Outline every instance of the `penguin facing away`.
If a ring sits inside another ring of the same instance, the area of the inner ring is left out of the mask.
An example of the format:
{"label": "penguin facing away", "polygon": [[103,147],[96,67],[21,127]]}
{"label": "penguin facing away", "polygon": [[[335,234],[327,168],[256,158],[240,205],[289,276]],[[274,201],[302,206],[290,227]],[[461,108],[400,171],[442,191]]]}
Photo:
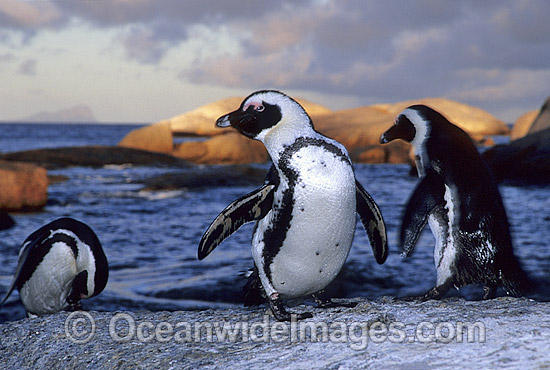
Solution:
{"label": "penguin facing away", "polygon": [[400,231],[400,243],[403,256],[410,256],[427,222],[435,238],[434,260],[437,272],[437,284],[423,296],[423,300],[442,298],[453,285],[457,288],[470,284],[483,284],[484,294],[483,299],[495,298],[497,285],[502,285],[507,293],[517,296],[524,294],[529,288],[529,279],[514,255],[508,220],[497,184],[469,136],[464,131],[447,120],[443,115],[425,105],[414,105],[404,110],[397,118],[393,126],[381,136],[380,143],[387,143],[399,138],[411,143],[415,154],[418,173],[421,180],[413,192],[405,208]]}
{"label": "penguin facing away", "polygon": [[[216,124],[220,127],[232,126],[245,136],[263,142],[273,163],[263,186],[234,201],[217,216],[203,235],[198,248],[198,258],[202,260],[230,235],[245,223],[256,221],[252,242],[252,252],[255,268],[245,287],[245,306],[259,304],[266,298],[275,317],[282,322],[292,319],[281,300],[312,295],[320,306],[330,306],[332,301],[322,298],[322,291],[339,273],[348,255],[354,235],[357,214],[367,232],[376,261],[381,265],[386,260],[388,251],[385,225],[380,211],[375,202],[355,178],[351,161],[343,145],[318,133],[314,128],[310,118],[300,104],[285,94],[275,90],[261,90],[248,95],[237,110],[219,118]],[[299,319],[311,317],[311,313],[302,313],[295,316]]]}
{"label": "penguin facing away", "polygon": [[64,309],[73,310],[82,310],[80,300],[98,295],[105,288],[108,278],[108,263],[100,243],[96,235],[88,225],[71,218],[60,218],[40,228],[27,237],[20,248],[17,268],[11,285],[0,304],[5,302],[16,287],[29,318],[54,313]]}

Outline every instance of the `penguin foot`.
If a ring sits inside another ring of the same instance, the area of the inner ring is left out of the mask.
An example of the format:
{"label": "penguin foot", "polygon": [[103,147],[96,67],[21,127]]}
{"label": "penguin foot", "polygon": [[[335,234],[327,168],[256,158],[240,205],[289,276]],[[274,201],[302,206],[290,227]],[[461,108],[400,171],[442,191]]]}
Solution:
{"label": "penguin foot", "polygon": [[64,310],[68,311],[79,311],[83,310],[82,305],[80,301],[75,301],[77,302],[69,302],[69,306]]}
{"label": "penguin foot", "polygon": [[322,294],[317,293],[312,295],[316,303],[318,308],[328,308],[343,307],[352,308],[356,306],[358,304],[355,302],[347,302],[349,303],[341,302],[335,302],[333,301],[329,298],[324,297],[323,294]]}
{"label": "penguin foot", "polygon": [[451,286],[451,281],[449,280],[444,283],[436,286],[431,289],[425,294],[423,296],[419,297],[420,301],[423,302],[430,300],[437,300],[442,299],[449,290]]}
{"label": "penguin foot", "polygon": [[297,320],[301,320],[314,317],[311,313],[307,312],[296,314],[290,314],[284,307],[281,300],[278,295],[274,298],[270,298],[269,301],[270,307],[275,317],[278,321],[292,321],[292,319]]}
{"label": "penguin foot", "polygon": [[484,286],[483,287],[483,300],[494,299],[496,296],[496,290],[497,290],[496,286],[488,285]]}

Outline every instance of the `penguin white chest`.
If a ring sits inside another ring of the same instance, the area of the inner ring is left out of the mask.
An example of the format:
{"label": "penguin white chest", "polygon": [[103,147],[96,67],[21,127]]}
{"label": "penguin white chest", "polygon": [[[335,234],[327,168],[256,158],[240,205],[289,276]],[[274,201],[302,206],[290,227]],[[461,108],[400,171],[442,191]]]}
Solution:
{"label": "penguin white chest", "polygon": [[[356,195],[355,178],[351,166],[343,158],[316,146],[309,146],[296,151],[289,164],[297,177],[289,182],[293,194],[291,204],[283,205],[292,207],[291,217],[282,246],[273,259],[271,265],[265,267],[270,269],[273,288],[283,296],[289,298],[312,294],[326,287],[339,273],[348,255],[353,239],[356,222]],[[286,188],[282,185],[275,196],[275,201],[281,198]]]}

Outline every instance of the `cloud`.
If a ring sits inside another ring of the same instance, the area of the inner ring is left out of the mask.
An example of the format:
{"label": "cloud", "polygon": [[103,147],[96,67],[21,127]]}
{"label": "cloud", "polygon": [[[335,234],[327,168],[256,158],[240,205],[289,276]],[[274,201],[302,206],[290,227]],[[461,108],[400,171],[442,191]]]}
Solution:
{"label": "cloud", "polygon": [[132,59],[142,63],[151,64],[155,64],[159,62],[170,49],[178,44],[187,37],[187,32],[185,28],[172,25],[159,23],[148,26],[138,25],[133,26],[119,36],[118,41],[122,44],[128,59]]}
{"label": "cloud", "polygon": [[[428,96],[441,96],[459,98],[467,102],[511,101],[507,96],[533,96],[534,92],[541,94],[550,83],[548,59],[550,52],[550,2],[543,0],[506,0],[495,2],[468,0],[449,2],[437,0],[371,0],[292,0],[280,1],[256,0],[161,0],[41,1],[4,0],[0,5],[0,43],[6,43],[13,33],[22,33],[28,39],[45,29],[84,25],[91,30],[108,28],[114,36],[112,48],[123,52],[115,54],[144,65],[162,65],[186,82],[233,89],[277,88],[356,97],[358,101],[381,102]],[[167,56],[180,56],[177,61],[169,61]]]}
{"label": "cloud", "polygon": [[35,30],[44,27],[48,27],[61,21],[62,15],[56,5],[52,2],[36,1],[31,2],[27,1],[9,0],[4,0],[0,2],[0,20],[3,28],[27,29],[31,29]]}
{"label": "cloud", "polygon": [[23,75],[34,76],[36,75],[36,68],[37,60],[35,59],[25,59],[19,66],[17,72]]}

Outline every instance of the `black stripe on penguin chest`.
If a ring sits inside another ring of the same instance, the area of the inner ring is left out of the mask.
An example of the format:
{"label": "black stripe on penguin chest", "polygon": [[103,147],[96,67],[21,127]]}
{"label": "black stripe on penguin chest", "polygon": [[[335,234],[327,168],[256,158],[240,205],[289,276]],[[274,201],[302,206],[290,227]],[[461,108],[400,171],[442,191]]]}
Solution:
{"label": "black stripe on penguin chest", "polygon": [[265,231],[263,235],[264,250],[263,251],[265,271],[267,277],[271,281],[271,267],[273,260],[281,249],[288,233],[292,225],[293,212],[296,206],[295,197],[295,188],[299,186],[301,181],[299,172],[293,168],[291,163],[292,157],[300,150],[306,147],[311,146],[321,147],[325,151],[331,153],[337,158],[351,166],[351,162],[347,155],[337,146],[331,143],[321,139],[315,138],[299,137],[293,144],[286,146],[280,156],[277,166],[279,170],[287,180],[288,188],[282,191],[282,195],[280,200],[274,199],[274,202],[280,202],[273,204],[273,218],[271,224]]}

